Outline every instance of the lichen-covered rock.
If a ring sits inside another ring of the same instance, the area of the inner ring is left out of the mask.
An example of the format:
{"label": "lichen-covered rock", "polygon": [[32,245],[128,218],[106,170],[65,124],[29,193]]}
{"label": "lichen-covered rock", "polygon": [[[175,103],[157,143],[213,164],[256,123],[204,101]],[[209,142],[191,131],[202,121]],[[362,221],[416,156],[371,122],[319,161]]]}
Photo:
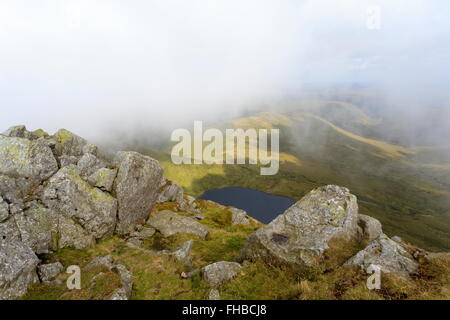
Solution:
{"label": "lichen-covered rock", "polygon": [[18,214],[14,215],[14,218],[17,226],[20,232],[22,242],[29,246],[34,252],[39,254],[46,253],[57,250],[58,248],[58,215],[51,210],[37,205],[36,207],[30,208]]}
{"label": "lichen-covered rock", "polygon": [[23,199],[33,191],[38,183],[38,182],[34,181],[21,177],[16,178],[5,175],[0,174],[0,196],[6,201],[10,203],[19,204],[23,204]]}
{"label": "lichen-covered rock", "polygon": [[83,150],[84,146],[88,144],[86,140],[65,129],[60,129],[54,134],[53,138],[55,139],[56,143],[55,147],[55,151],[58,157],[65,155],[68,156],[73,156],[79,159],[83,154]]}
{"label": "lichen-covered rock", "polygon": [[382,233],[382,226],[380,222],[376,219],[366,215],[360,214],[358,216],[358,236],[360,240],[367,241],[373,241],[373,240],[378,238]]}
{"label": "lichen-covered rock", "polygon": [[78,224],[69,217],[67,217],[62,214],[58,215],[58,248],[64,248],[69,247],[79,249],[95,246],[95,239],[93,235],[89,233]]}
{"label": "lichen-covered rock", "polygon": [[39,260],[32,250],[21,242],[17,241],[6,241],[0,239],[0,300],[8,300],[17,298],[25,294],[29,285],[38,281],[36,269]]}
{"label": "lichen-covered rock", "polygon": [[58,170],[58,164],[50,148],[40,140],[28,140],[24,138],[8,137],[0,135],[0,173],[13,177],[21,177],[41,181],[47,179]]}
{"label": "lichen-covered rock", "polygon": [[113,187],[113,191],[117,198],[118,202],[118,221],[116,231],[120,234],[125,234],[133,231],[136,225],[143,224],[148,217],[158,195],[158,187],[162,177],[163,171],[158,161],[146,156],[133,152],[118,152],[115,157],[114,162],[118,168],[118,172]]}
{"label": "lichen-covered rock", "polygon": [[91,185],[101,189],[102,190],[110,192],[112,190],[113,184],[117,174],[117,169],[101,168],[95,172],[91,175],[89,176],[88,181]]}
{"label": "lichen-covered rock", "polygon": [[146,223],[162,233],[166,237],[170,236],[177,233],[187,233],[196,235],[203,239],[205,239],[209,231],[208,227],[198,222],[197,220],[190,217],[179,215],[177,213],[167,210],[159,211],[155,216],[151,216]]}
{"label": "lichen-covered rock", "polygon": [[355,265],[359,266],[366,271],[370,265],[378,265],[384,273],[395,273],[405,278],[409,278],[409,275],[414,273],[418,270],[418,265],[413,258],[401,245],[385,236],[383,233],[379,238],[373,241],[364,249],[359,252],[345,263],[345,265]]}
{"label": "lichen-covered rock", "polygon": [[157,200],[158,203],[170,201],[181,203],[183,202],[183,197],[184,193],[182,188],[177,184],[169,180],[163,178],[163,182],[161,187],[160,185],[160,192],[159,196]]}
{"label": "lichen-covered rock", "polygon": [[250,224],[250,222],[247,217],[247,213],[243,210],[236,208],[230,208],[229,210],[232,214],[232,225],[246,225]]}
{"label": "lichen-covered rock", "polygon": [[216,287],[221,285],[224,281],[232,279],[240,273],[241,267],[239,263],[233,262],[221,261],[206,266],[201,269],[202,278],[212,287]]}
{"label": "lichen-covered rock", "polygon": [[333,239],[341,239],[349,241],[357,240],[357,223],[358,209],[356,197],[350,193],[348,189],[339,186],[329,185],[313,190],[267,225],[259,229],[251,235],[241,253],[241,259],[260,259],[273,264],[288,265],[296,269],[302,269],[316,265],[323,256],[324,251],[329,249],[328,242]]}
{"label": "lichen-covered rock", "polygon": [[115,229],[117,208],[117,200],[110,195],[92,186],[81,178],[76,167],[74,165],[62,168],[53,176],[49,180],[44,192],[44,196],[42,200],[48,207],[57,212],[72,218],[97,239],[112,235]]}
{"label": "lichen-covered rock", "polygon": [[38,272],[39,277],[42,282],[48,282],[54,280],[63,270],[63,265],[59,262],[54,262],[56,263],[45,264],[39,265],[37,270]]}
{"label": "lichen-covered rock", "polygon": [[21,241],[21,237],[20,232],[15,221],[14,217],[9,217],[7,220],[0,223],[0,240],[7,241]]}
{"label": "lichen-covered rock", "polygon": [[79,160],[77,164],[80,174],[80,176],[84,177],[88,177],[94,173],[98,170],[105,167],[106,165],[105,163],[94,155],[90,153],[85,153]]}
{"label": "lichen-covered rock", "polygon": [[0,197],[0,223],[5,221],[9,216],[9,207],[8,203],[5,202],[1,196]]}
{"label": "lichen-covered rock", "polygon": [[32,140],[37,139],[41,137],[47,137],[48,135],[46,132],[40,129],[36,130],[32,132],[28,131],[24,125],[19,125],[11,127],[3,133],[2,134],[9,137],[15,137],[24,138]]}

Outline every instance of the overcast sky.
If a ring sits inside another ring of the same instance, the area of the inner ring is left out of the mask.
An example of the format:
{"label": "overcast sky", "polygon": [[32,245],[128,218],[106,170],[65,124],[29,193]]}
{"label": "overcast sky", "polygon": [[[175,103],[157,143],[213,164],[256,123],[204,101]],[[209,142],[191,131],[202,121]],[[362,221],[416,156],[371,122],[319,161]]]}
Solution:
{"label": "overcast sky", "polygon": [[[358,82],[374,83],[391,93],[412,97],[417,101],[431,99],[440,105],[449,102],[450,58],[450,3],[446,1],[421,0],[351,1],[224,0],[70,1],[42,1],[0,0],[0,132],[15,124],[26,124],[30,129],[43,128],[51,132],[63,127],[90,138],[112,125],[127,128],[177,123],[181,120],[206,118],[235,112],[245,105],[269,101],[298,90],[305,84],[329,85]],[[378,8],[380,12],[380,21],[375,20]]]}

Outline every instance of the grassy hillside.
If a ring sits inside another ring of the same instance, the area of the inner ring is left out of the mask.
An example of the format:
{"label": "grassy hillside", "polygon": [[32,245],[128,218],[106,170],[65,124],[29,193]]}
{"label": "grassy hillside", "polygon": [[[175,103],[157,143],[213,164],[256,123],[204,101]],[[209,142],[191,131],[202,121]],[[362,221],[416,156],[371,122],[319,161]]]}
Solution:
{"label": "grassy hillside", "polygon": [[[123,264],[133,273],[133,288],[131,299],[207,299],[209,288],[198,273],[187,279],[181,278],[181,273],[197,269],[214,262],[236,260],[249,235],[261,226],[254,220],[249,226],[232,226],[229,208],[198,199],[197,203],[206,219],[200,221],[211,229],[206,241],[190,234],[176,234],[166,238],[158,233],[144,242],[143,248],[152,250],[175,249],[189,239],[195,240],[191,251],[192,265],[186,266],[167,256],[157,255],[128,246],[125,240],[115,237],[103,240],[94,247],[85,249],[62,249],[55,253],[40,257],[46,262],[61,262],[65,268],[70,265],[78,265],[82,268],[81,290],[68,290],[65,281],[69,275],[64,273],[59,275],[60,284],[37,283],[30,288],[23,299],[41,300],[94,299],[107,299],[121,284],[117,274],[100,265],[86,272],[83,268],[95,257],[111,254],[115,262]],[[382,274],[382,289],[370,291],[366,286],[367,275],[358,268],[338,266],[362,248],[357,246],[343,246],[339,243],[334,243],[339,250],[332,255],[326,253],[326,258],[320,268],[313,269],[301,275],[289,269],[276,267],[258,262],[243,262],[242,271],[235,279],[225,283],[219,288],[222,299],[402,299],[449,299],[450,273],[448,257],[443,257],[430,262],[422,261],[418,274],[411,282],[389,274]],[[154,212],[170,207],[170,202],[155,206]],[[178,212],[178,214],[191,215],[187,212]]]}
{"label": "grassy hillside", "polygon": [[412,243],[431,250],[450,250],[450,165],[449,148],[427,147],[409,148],[355,133],[377,125],[377,120],[371,118],[355,106],[347,103],[315,101],[278,107],[279,113],[265,112],[217,125],[221,128],[280,128],[280,169],[278,174],[273,176],[260,176],[259,166],[249,165],[174,165],[170,160],[167,148],[158,152],[146,151],[162,162],[167,177],[182,185],[188,193],[199,195],[206,190],[228,186],[237,186],[253,188],[266,192],[298,199],[313,188],[327,184],[336,184],[348,187],[359,199],[360,211],[378,218],[382,223],[388,235],[398,235]]}

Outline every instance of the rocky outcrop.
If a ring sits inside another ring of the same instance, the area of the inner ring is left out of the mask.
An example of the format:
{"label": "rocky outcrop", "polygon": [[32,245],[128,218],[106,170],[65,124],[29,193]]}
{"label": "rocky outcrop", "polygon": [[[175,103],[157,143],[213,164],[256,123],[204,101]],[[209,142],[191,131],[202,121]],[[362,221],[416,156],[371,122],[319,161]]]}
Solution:
{"label": "rocky outcrop", "polygon": [[50,208],[59,213],[71,218],[82,226],[87,232],[91,234],[97,239],[112,235],[116,224],[117,208],[117,200],[110,195],[92,186],[81,178],[77,167],[70,165],[59,170],[49,181],[44,191],[44,195],[42,201]]}
{"label": "rocky outcrop", "polygon": [[20,241],[6,241],[0,239],[0,300],[8,300],[17,298],[26,293],[28,286],[38,280],[36,272],[36,267],[39,261],[37,257],[31,249]]}
{"label": "rocky outcrop", "polygon": [[115,157],[114,162],[118,168],[117,176],[115,180],[113,189],[118,201],[118,221],[116,230],[120,234],[125,234],[133,231],[134,227],[138,224],[143,224],[148,217],[158,195],[158,182],[161,181],[163,170],[157,161],[149,157],[133,152],[119,152]]}
{"label": "rocky outcrop", "polygon": [[281,265],[288,265],[297,269],[313,266],[318,263],[324,252],[329,249],[328,242],[333,239],[341,239],[354,242],[357,238],[358,227],[357,223],[358,217],[358,209],[356,197],[350,193],[348,189],[338,186],[330,185],[313,190],[269,224],[261,228],[251,235],[241,253],[241,259],[259,259]]}
{"label": "rocky outcrop", "polygon": [[42,181],[48,178],[58,170],[58,165],[50,147],[41,139],[35,140],[29,140],[24,138],[8,137],[0,135],[0,173],[12,177],[19,178],[25,178],[33,180]]}
{"label": "rocky outcrop", "polygon": [[221,285],[224,281],[232,279],[238,275],[241,270],[241,264],[234,262],[221,261],[206,266],[201,269],[202,278],[207,282],[209,286],[213,287],[217,287]]}
{"label": "rocky outcrop", "polygon": [[389,273],[395,273],[405,278],[409,278],[409,276],[417,271],[418,265],[414,260],[414,259],[400,244],[390,239],[382,233],[377,239],[373,241],[364,249],[348,260],[344,265],[356,265],[367,271],[370,265],[375,265],[379,266],[382,272]]}
{"label": "rocky outcrop", "polygon": [[174,212],[167,210],[159,211],[155,216],[151,216],[146,223],[162,233],[166,237],[170,236],[177,233],[187,233],[196,235],[202,239],[205,239],[209,231],[208,227],[198,222],[197,220],[190,217],[180,215]]}
{"label": "rocky outcrop", "polygon": [[243,210],[236,208],[230,208],[229,210],[232,214],[232,225],[249,225],[250,223],[249,219],[248,218],[247,213]]}
{"label": "rocky outcrop", "polygon": [[[84,248],[94,245],[96,240],[111,236],[115,232],[122,234],[133,232],[138,225],[145,222],[159,194],[159,189],[162,178],[162,168],[156,160],[133,152],[118,152],[114,159],[110,159],[102,154],[99,149],[82,138],[64,129],[59,130],[52,137],[40,129],[30,133],[24,126],[15,126],[0,135],[0,240],[9,243],[20,243],[24,249],[37,254],[49,253],[58,249],[67,247]],[[14,279],[6,277],[2,286],[6,287],[15,286]],[[119,292],[117,297],[129,294],[128,288],[124,285],[124,292]],[[29,263],[30,268],[36,273],[36,265]]]}

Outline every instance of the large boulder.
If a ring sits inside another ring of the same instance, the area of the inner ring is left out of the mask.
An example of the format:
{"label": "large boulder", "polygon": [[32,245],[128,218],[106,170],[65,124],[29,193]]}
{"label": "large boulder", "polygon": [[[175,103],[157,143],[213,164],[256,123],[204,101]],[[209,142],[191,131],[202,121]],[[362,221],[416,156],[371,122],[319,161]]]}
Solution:
{"label": "large boulder", "polygon": [[196,219],[189,217],[180,215],[176,213],[169,210],[165,210],[158,212],[155,216],[151,216],[146,223],[162,233],[166,237],[170,236],[177,233],[187,233],[196,235],[202,239],[205,239],[209,231],[208,227],[200,223]]}
{"label": "large boulder", "polygon": [[412,256],[398,243],[390,239],[385,234],[381,234],[377,239],[373,241],[364,249],[359,252],[345,263],[345,265],[357,265],[366,272],[370,265],[375,265],[379,266],[382,272],[389,273],[395,273],[405,278],[409,278],[410,274],[414,274],[418,269],[419,265],[414,260]]}
{"label": "large boulder", "polygon": [[5,241],[0,239],[0,300],[8,300],[17,298],[26,293],[27,289],[29,285],[38,281],[36,269],[39,260],[31,249],[21,242],[17,241]]}
{"label": "large boulder", "polygon": [[158,195],[158,188],[163,174],[163,170],[158,161],[135,152],[118,152],[115,157],[114,162],[118,169],[117,175],[113,187],[113,192],[117,198],[118,202],[118,221],[116,231],[120,234],[126,234],[133,231],[136,225],[145,223],[155,202]]}
{"label": "large boulder", "polygon": [[220,261],[206,266],[201,269],[202,278],[212,287],[217,287],[221,285],[224,281],[232,279],[240,273],[241,267],[239,263],[233,262],[224,261]]}
{"label": "large boulder", "polygon": [[53,176],[49,180],[47,185],[44,190],[42,201],[51,209],[74,220],[97,239],[112,235],[114,231],[116,223],[117,205],[117,200],[110,195],[92,186],[81,178],[77,167],[70,165],[70,166],[62,168]]}
{"label": "large boulder", "polygon": [[358,209],[356,197],[350,193],[348,189],[333,185],[329,185],[313,190],[267,225],[258,230],[250,236],[241,253],[241,259],[260,259],[273,264],[288,265],[296,269],[302,269],[318,264],[325,250],[329,249],[328,243],[334,239],[341,239],[347,241],[357,241],[357,225]]}
{"label": "large boulder", "polygon": [[58,170],[58,165],[56,160],[50,147],[40,139],[32,141],[24,138],[10,137],[0,135],[0,173],[13,177],[20,177],[40,181],[42,181],[48,178]]}

